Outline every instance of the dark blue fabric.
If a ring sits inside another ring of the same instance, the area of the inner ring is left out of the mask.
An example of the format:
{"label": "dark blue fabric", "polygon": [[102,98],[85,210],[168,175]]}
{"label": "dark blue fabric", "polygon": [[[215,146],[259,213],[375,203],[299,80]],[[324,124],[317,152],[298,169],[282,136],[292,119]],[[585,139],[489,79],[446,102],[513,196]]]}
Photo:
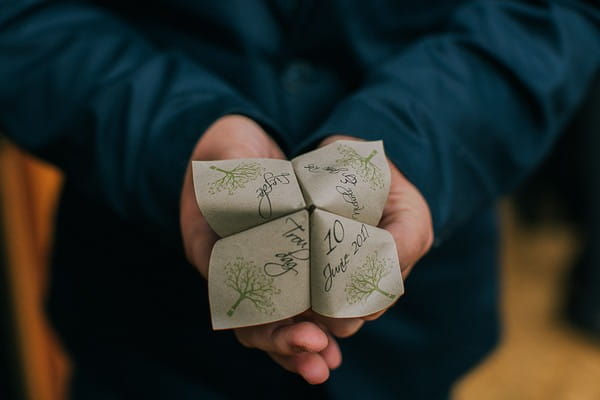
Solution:
{"label": "dark blue fabric", "polygon": [[204,282],[183,259],[178,230],[178,199],[184,170],[193,145],[208,125],[224,114],[241,113],[258,120],[275,138],[290,157],[306,150],[332,132],[385,141],[387,154],[424,194],[433,213],[436,247],[409,277],[406,297],[381,320],[368,325],[357,337],[344,341],[345,363],[326,387],[330,395],[350,398],[376,392],[380,397],[428,398],[445,397],[449,385],[492,346],[496,338],[495,233],[491,207],[498,196],[510,190],[544,157],[575,110],[600,65],[600,14],[593,1],[363,1],[359,0],[305,1],[80,1],[0,0],[0,129],[21,146],[63,168],[67,178],[58,224],[50,309],[55,324],[75,358],[84,366],[94,365],[112,391],[144,391],[144,379],[118,380],[109,360],[132,360],[126,365],[149,364],[160,367],[132,368],[158,381],[162,373],[172,389],[150,391],[145,398],[173,398],[160,393],[203,390],[228,394],[301,392],[310,389],[276,367],[262,353],[242,349],[229,333],[214,333],[209,330]]}

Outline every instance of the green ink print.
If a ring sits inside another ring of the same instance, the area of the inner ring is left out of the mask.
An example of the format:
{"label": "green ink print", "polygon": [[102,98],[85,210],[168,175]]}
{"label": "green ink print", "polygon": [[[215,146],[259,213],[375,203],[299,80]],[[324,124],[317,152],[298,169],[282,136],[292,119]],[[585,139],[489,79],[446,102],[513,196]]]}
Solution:
{"label": "green ink print", "polygon": [[251,302],[257,310],[263,313],[271,315],[276,311],[272,300],[272,296],[281,293],[274,285],[274,278],[266,276],[262,270],[251,261],[246,261],[241,257],[237,257],[235,261],[228,263],[225,267],[225,272],[226,276],[225,285],[237,292],[238,298],[226,313],[229,317],[233,316],[239,305],[245,300]]}
{"label": "green ink print", "polygon": [[224,190],[228,190],[229,195],[233,195],[239,189],[244,188],[247,183],[256,180],[263,171],[263,169],[258,162],[251,161],[247,161],[241,163],[231,170],[223,169],[213,165],[209,168],[211,169],[224,174],[224,176],[210,184],[208,191],[211,195]]}
{"label": "green ink print", "polygon": [[373,190],[384,188],[384,175],[380,168],[372,162],[373,157],[378,153],[377,150],[372,150],[370,154],[366,157],[361,156],[355,149],[347,145],[340,144],[337,148],[338,152],[343,156],[335,162],[337,163],[346,166],[352,167],[364,182],[368,183]]}
{"label": "green ink print", "polygon": [[385,260],[381,260],[377,258],[377,252],[372,255],[367,257],[366,262],[354,272],[351,275],[345,289],[347,300],[349,304],[354,304],[360,301],[365,302],[371,294],[377,292],[390,299],[394,299],[396,296],[384,290],[379,286],[382,279],[390,273],[391,269]]}

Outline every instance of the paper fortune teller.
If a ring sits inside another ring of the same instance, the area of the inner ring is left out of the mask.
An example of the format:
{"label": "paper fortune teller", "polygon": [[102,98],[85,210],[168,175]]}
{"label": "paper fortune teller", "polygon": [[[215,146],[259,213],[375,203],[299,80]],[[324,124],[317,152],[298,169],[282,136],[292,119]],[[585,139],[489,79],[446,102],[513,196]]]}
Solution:
{"label": "paper fortune teller", "polygon": [[290,161],[267,159],[243,159],[216,161],[192,161],[195,192],[198,206],[211,227],[222,238],[216,242],[210,258],[208,282],[212,324],[214,329],[225,329],[269,323],[297,315],[311,308],[316,313],[335,318],[365,316],[386,308],[398,299],[404,291],[395,242],[390,233],[377,227],[389,192],[390,172],[381,142],[338,141],[300,156]]}

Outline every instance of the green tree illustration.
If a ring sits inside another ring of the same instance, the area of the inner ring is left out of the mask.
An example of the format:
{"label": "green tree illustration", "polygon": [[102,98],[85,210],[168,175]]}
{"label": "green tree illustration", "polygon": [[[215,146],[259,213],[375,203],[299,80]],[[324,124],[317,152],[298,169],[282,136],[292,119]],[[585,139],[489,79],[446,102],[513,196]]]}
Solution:
{"label": "green tree illustration", "polygon": [[370,185],[372,190],[384,188],[384,175],[380,168],[372,162],[373,157],[378,153],[377,150],[372,150],[368,156],[366,157],[361,156],[355,149],[347,145],[341,144],[337,147],[338,152],[342,155],[342,158],[336,160],[336,163],[353,168],[362,180]]}
{"label": "green tree illustration", "polygon": [[237,257],[235,261],[228,263],[225,267],[226,279],[224,284],[238,293],[238,298],[226,313],[230,317],[233,315],[240,304],[245,300],[250,301],[258,311],[268,314],[273,314],[275,310],[272,300],[272,296],[281,293],[274,285],[274,278],[266,276],[263,271],[251,261],[246,261],[241,257]]}
{"label": "green tree illustration", "polygon": [[230,170],[223,169],[213,165],[209,168],[224,174],[221,178],[211,183],[208,190],[211,195],[228,189],[229,195],[233,195],[239,188],[244,188],[247,183],[255,180],[259,177],[263,170],[259,163],[254,161],[246,161],[239,164],[234,168]]}
{"label": "green tree illustration", "polygon": [[351,274],[345,289],[347,300],[350,305],[361,301],[365,301],[372,293],[377,292],[393,300],[397,296],[384,290],[379,286],[382,279],[390,273],[391,269],[386,261],[378,258],[376,251],[373,255],[368,256],[364,264]]}

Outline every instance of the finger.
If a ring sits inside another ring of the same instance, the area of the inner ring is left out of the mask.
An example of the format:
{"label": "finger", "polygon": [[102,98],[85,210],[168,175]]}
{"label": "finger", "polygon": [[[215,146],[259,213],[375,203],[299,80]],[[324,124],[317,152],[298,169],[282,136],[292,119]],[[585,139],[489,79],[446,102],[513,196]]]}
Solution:
{"label": "finger", "polygon": [[197,239],[193,241],[192,248],[191,260],[194,266],[201,272],[203,276],[208,277],[210,256],[213,247],[218,238],[216,234],[205,221],[203,217],[199,217],[191,237]]}
{"label": "finger", "polygon": [[327,137],[319,143],[319,147],[322,147],[339,140],[347,140],[360,141],[364,141],[364,139],[351,136],[341,135],[334,135]]}
{"label": "finger", "polygon": [[261,132],[261,136],[257,141],[256,137],[249,137],[243,142],[234,147],[231,147],[221,150],[219,154],[219,159],[229,159],[252,158],[261,158],[286,159],[285,155],[275,141],[270,137]]}
{"label": "finger", "polygon": [[325,332],[314,323],[306,321],[295,323],[289,320],[263,325],[236,329],[235,332],[237,338],[244,346],[252,348],[257,348],[265,351],[282,355],[292,355],[302,352],[309,352],[318,353],[326,349],[328,342],[328,338]]}
{"label": "finger", "polygon": [[321,316],[310,309],[293,318],[295,322],[304,321],[310,321],[316,324],[327,334],[328,340],[328,344],[326,348],[319,353],[323,356],[329,368],[332,369],[338,368],[342,361],[342,357],[341,350],[336,340],[327,327],[324,322],[325,317]]}
{"label": "finger", "polygon": [[302,353],[290,356],[284,356],[273,353],[269,353],[271,358],[285,369],[289,371],[300,375],[310,384],[320,384],[325,382],[329,377],[330,373],[326,362],[321,355],[307,352]]}
{"label": "finger", "polygon": [[425,200],[419,192],[399,171],[393,164],[389,162],[391,175],[391,184],[390,191],[379,226],[391,233],[395,241],[400,262],[403,278],[407,276],[414,265],[431,247],[433,240],[433,231],[430,211]]}
{"label": "finger", "polygon": [[362,317],[363,320],[368,321],[372,321],[377,319],[383,315],[387,310],[388,308],[385,309],[380,311],[366,316]]}
{"label": "finger", "polygon": [[341,351],[336,339],[330,334],[328,334],[328,339],[329,339],[327,347],[319,353],[325,361],[329,369],[336,369],[341,365],[342,361],[342,356]]}
{"label": "finger", "polygon": [[[402,278],[406,279],[415,264],[426,252],[424,242],[420,240],[415,236],[419,234],[415,231],[418,229],[411,230],[411,225],[404,222],[393,222],[381,227],[390,232],[390,233],[394,239],[399,259]],[[411,237],[411,232],[416,235]]]}
{"label": "finger", "polygon": [[242,115],[237,115],[233,114],[220,118],[207,129],[199,140],[193,153],[193,159],[206,160],[234,159],[243,158],[273,158],[284,159],[285,156],[277,144],[270,135],[268,135],[260,125],[253,120]]}
{"label": "finger", "polygon": [[312,318],[317,322],[321,324],[332,334],[336,337],[341,338],[345,338],[349,337],[353,335],[361,328],[364,323],[364,320],[360,318],[332,318],[313,313]]}
{"label": "finger", "polygon": [[207,277],[209,260],[212,248],[218,237],[208,224],[202,215],[197,205],[194,193],[192,179],[191,166],[188,166],[184,180],[184,184],[180,201],[180,224],[183,243],[186,257],[190,263],[196,267],[205,278]]}

